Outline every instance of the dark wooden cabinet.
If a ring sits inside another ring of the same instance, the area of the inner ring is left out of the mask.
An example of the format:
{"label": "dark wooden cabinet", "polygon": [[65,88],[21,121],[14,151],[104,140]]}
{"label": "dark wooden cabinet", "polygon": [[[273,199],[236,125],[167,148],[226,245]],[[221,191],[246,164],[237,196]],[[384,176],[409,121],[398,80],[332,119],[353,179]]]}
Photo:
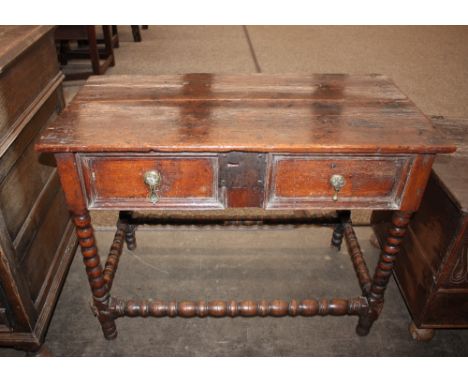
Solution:
{"label": "dark wooden cabinet", "polygon": [[0,346],[10,346],[33,351],[39,349],[76,246],[68,211],[65,206],[63,193],[60,189],[53,156],[39,155],[34,151],[34,145],[41,131],[60,112],[64,105],[62,86],[63,76],[58,67],[53,33],[55,28],[47,26],[0,26],[0,326]]}
{"label": "dark wooden cabinet", "polygon": [[[415,339],[429,340],[433,334],[432,328],[468,328],[468,172],[466,168],[468,164],[468,121],[439,118],[433,118],[433,124],[453,142],[459,147],[454,155],[441,155],[437,157],[419,210],[410,223],[408,234],[402,246],[402,254],[397,259],[394,270],[395,277],[414,321],[410,328],[412,334]],[[375,213],[372,219],[380,241],[384,239],[383,229],[385,217],[382,213]]]}

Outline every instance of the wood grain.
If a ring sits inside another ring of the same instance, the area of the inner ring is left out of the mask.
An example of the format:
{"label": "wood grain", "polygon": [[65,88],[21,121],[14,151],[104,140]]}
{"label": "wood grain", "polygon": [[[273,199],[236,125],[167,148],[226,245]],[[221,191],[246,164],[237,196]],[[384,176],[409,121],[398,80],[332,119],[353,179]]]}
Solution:
{"label": "wood grain", "polygon": [[59,72],[53,36],[54,26],[0,26],[0,326],[0,346],[9,346],[32,351],[39,349],[44,340],[45,333],[76,247],[76,241],[70,228],[69,217],[54,169],[53,155],[39,155],[34,150],[34,144],[44,126],[62,109],[64,104],[61,83],[64,76]]}
{"label": "wood grain", "polygon": [[[399,204],[399,196],[406,181],[411,162],[410,158],[406,157],[338,156],[305,156],[275,155],[273,160],[268,203],[268,208],[300,208],[316,206],[334,208],[340,208],[359,205],[393,209]],[[330,179],[333,174],[338,174],[343,176],[346,182],[344,186],[339,192],[337,201],[333,201],[334,189],[330,184]]]}
{"label": "wood grain", "polygon": [[90,79],[58,120],[50,126],[36,147],[39,151],[60,152],[104,152],[117,151],[136,152],[159,151],[185,152],[216,151],[294,152],[429,153],[454,151],[455,147],[445,142],[428,120],[414,105],[387,77],[379,75],[360,76],[338,75],[235,75],[188,74],[167,76],[111,76]]}
{"label": "wood grain", "polygon": [[32,47],[45,35],[49,34],[56,27],[52,26],[39,26],[41,25],[34,26],[2,25],[0,28],[0,75],[8,69],[26,52]]}
{"label": "wood grain", "polygon": [[[14,123],[35,99],[42,90],[49,87],[50,84],[58,74],[58,64],[55,54],[55,48],[51,34],[48,35],[43,35],[36,43],[29,47],[28,55],[23,52],[20,56],[15,56],[15,65],[10,66],[1,74],[0,89],[0,146],[6,138],[7,140],[9,134],[14,132],[9,129]],[[0,38],[0,46],[7,42]],[[25,35],[19,35],[17,39],[24,39]]]}
{"label": "wood grain", "polygon": [[235,317],[239,316],[248,317],[258,316],[262,317],[271,316],[275,317],[292,316],[301,316],[310,317],[318,315],[322,316],[333,315],[331,316],[359,315],[368,309],[367,302],[364,298],[346,299],[309,299],[300,301],[296,300],[287,301],[278,299],[270,301],[263,300],[259,301],[248,300],[240,301],[225,301],[221,300],[209,301],[171,301],[167,302],[156,300],[129,301],[111,298],[110,309],[114,317],[121,317],[125,316],[132,317],[175,317],[179,316],[187,318],[196,317]]}
{"label": "wood grain", "polygon": [[[89,201],[90,208],[118,207],[123,208],[127,206],[145,208],[217,208],[222,207],[218,190],[218,158],[212,155],[164,156],[130,156],[85,156],[81,159],[84,181]],[[153,205],[149,198],[149,188],[144,182],[144,174],[148,171],[158,171],[161,177],[161,183],[158,189],[159,201]]]}

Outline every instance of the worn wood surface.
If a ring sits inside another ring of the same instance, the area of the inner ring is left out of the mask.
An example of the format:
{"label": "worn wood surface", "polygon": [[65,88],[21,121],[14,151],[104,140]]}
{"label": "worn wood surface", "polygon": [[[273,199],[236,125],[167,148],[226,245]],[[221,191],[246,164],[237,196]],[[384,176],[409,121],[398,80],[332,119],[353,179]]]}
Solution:
{"label": "worn wood surface", "polygon": [[[269,189],[268,204],[272,207],[276,206],[280,208],[295,204],[297,208],[301,207],[312,207],[327,204],[331,204],[339,208],[344,208],[353,205],[356,209],[361,202],[363,207],[385,207],[392,209],[399,205],[399,200],[408,176],[411,163],[410,157],[346,156],[304,156],[278,155],[273,157],[271,179]],[[343,176],[346,182],[343,188],[339,191],[337,201],[331,201],[334,193],[329,181],[332,174],[339,174]]]}
{"label": "worn wood surface", "polygon": [[182,208],[213,207],[220,206],[218,187],[218,158],[213,155],[158,156],[83,156],[81,160],[84,181],[87,192],[90,207],[96,208],[109,206],[122,208],[129,207],[154,207],[148,197],[150,188],[144,183],[144,174],[148,171],[158,171],[161,177],[161,181],[156,193],[159,199],[156,206],[162,208]]}
{"label": "worn wood surface", "polygon": [[14,65],[16,60],[39,40],[56,27],[54,26],[22,26],[12,25],[10,26],[4,25],[0,27],[0,74],[4,73],[10,66]]}
{"label": "worn wood surface", "polygon": [[76,247],[76,240],[73,236],[68,212],[65,205],[63,193],[60,189],[52,155],[39,155],[33,148],[43,127],[52,120],[63,107],[63,95],[61,85],[64,76],[59,72],[53,37],[54,28],[49,26],[0,27],[0,346],[12,346],[33,351],[40,348],[59,293]]}
{"label": "worn wood surface", "polygon": [[212,151],[301,152],[422,153],[451,152],[455,147],[444,142],[428,120],[415,106],[387,77],[380,75],[357,76],[341,75],[235,75],[188,74],[152,76],[107,76],[103,78],[91,78],[56,122],[50,126],[37,147],[40,151],[61,152],[93,152],[125,151],[129,152],[162,151]]}
{"label": "worn wood surface", "polygon": [[258,316],[262,317],[271,316],[275,317],[292,316],[300,316],[311,317],[316,315],[325,316],[330,315],[334,316],[359,315],[368,308],[365,298],[357,298],[353,299],[309,299],[300,301],[296,300],[287,301],[283,300],[261,301],[246,300],[242,301],[183,301],[179,302],[175,301],[166,302],[157,300],[147,300],[137,301],[131,300],[125,301],[118,299],[111,299],[110,309],[114,317],[132,317],[167,317],[183,317],[187,318],[196,317],[202,318],[209,317],[234,317],[238,316],[249,317]]}
{"label": "worn wood surface", "polygon": [[[0,156],[6,150],[28,121],[24,120],[34,115],[36,106],[42,103],[58,85],[63,77],[59,72],[51,28],[42,28],[34,27],[9,30],[10,27],[0,27],[0,45],[3,55],[0,54],[0,62],[4,62],[3,69],[0,73]],[[10,33],[1,34],[3,28],[7,29]],[[34,35],[34,44],[29,40]],[[7,65],[11,58],[14,63]],[[12,38],[14,42],[10,42],[8,37]],[[40,35],[36,35],[39,31],[43,31]],[[11,35],[15,35],[14,39]]]}
{"label": "worn wood surface", "polygon": [[22,155],[17,161],[5,179],[0,185],[0,203],[4,206],[10,206],[4,212],[9,233],[12,239],[15,239],[17,234],[41,191],[53,170],[53,167],[43,165],[39,161],[39,154],[33,150],[34,142],[32,142],[25,150]]}

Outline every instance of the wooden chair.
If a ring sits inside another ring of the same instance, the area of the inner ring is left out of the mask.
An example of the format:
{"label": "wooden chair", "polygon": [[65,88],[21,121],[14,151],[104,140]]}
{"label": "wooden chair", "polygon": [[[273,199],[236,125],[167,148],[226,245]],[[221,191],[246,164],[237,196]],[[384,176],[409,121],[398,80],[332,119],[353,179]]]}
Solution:
{"label": "wooden chair", "polygon": [[[118,40],[113,37],[111,26],[105,25],[102,26],[104,48],[99,49],[96,31],[96,26],[92,25],[79,25],[75,26],[60,26],[56,29],[55,36],[56,41],[59,45],[59,60],[62,65],[66,65],[69,59],[91,59],[92,72],[66,73],[66,79],[81,79],[86,78],[93,74],[99,75],[104,74],[109,66],[115,66],[115,61],[113,47]],[[76,50],[70,48],[70,41],[82,41]]]}
{"label": "wooden chair", "polygon": [[[142,40],[140,30],[140,26],[138,25],[131,25],[132,34],[133,36],[134,42],[141,42]],[[112,37],[114,45],[112,45],[116,48],[119,46],[118,31],[117,25],[113,25],[112,28]],[[144,25],[143,24],[142,29],[146,30],[148,29],[148,25]],[[114,43],[114,39],[116,39],[116,43]]]}

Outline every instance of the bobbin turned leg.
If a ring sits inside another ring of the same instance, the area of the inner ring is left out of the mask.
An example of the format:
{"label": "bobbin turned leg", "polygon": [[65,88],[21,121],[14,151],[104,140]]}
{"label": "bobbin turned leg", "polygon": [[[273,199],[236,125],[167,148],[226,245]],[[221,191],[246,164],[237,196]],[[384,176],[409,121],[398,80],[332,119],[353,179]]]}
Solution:
{"label": "bobbin turned leg", "polygon": [[117,336],[117,332],[114,319],[110,312],[109,307],[110,298],[109,287],[104,277],[103,271],[98,253],[90,216],[87,207],[87,200],[83,194],[75,154],[71,153],[60,153],[55,155],[58,172],[68,208],[72,214],[72,220],[75,226],[77,235],[91,290],[93,299],[93,309],[100,322],[104,335],[106,339],[112,339]]}
{"label": "bobbin turned leg", "polygon": [[340,220],[340,221],[334,228],[330,245],[331,245],[331,247],[335,248],[339,251],[341,248],[342,243],[343,239],[344,228],[344,224],[348,222],[350,218],[350,211],[337,211],[338,216]]}
{"label": "bobbin turned leg", "polygon": [[330,245],[338,251],[342,248],[341,247],[343,239],[344,228],[342,224],[338,223],[334,228]]}
{"label": "bobbin turned leg", "polygon": [[388,231],[387,235],[374,275],[372,282],[368,299],[369,303],[369,308],[367,312],[360,316],[356,330],[357,334],[364,336],[368,334],[373,323],[379,316],[383,307],[384,299],[384,294],[391,275],[395,259],[397,254],[400,250],[400,246],[411,218],[412,212],[406,211],[396,211],[392,217],[392,223]]}
{"label": "bobbin turned leg", "polygon": [[135,235],[136,225],[130,224],[131,218],[131,211],[121,211],[119,214],[119,218],[118,227],[122,227],[125,232],[125,240],[128,250],[132,250],[136,249],[137,244],[136,243],[136,237]]}
{"label": "bobbin turned leg", "polygon": [[104,335],[106,339],[114,339],[117,335],[115,321],[109,310],[109,302],[110,298],[108,286],[103,276],[103,271],[97,249],[93,229],[91,225],[91,219],[87,210],[81,214],[73,216],[73,221],[75,225],[78,238],[88,278],[92,293],[93,299],[94,311],[101,325]]}

